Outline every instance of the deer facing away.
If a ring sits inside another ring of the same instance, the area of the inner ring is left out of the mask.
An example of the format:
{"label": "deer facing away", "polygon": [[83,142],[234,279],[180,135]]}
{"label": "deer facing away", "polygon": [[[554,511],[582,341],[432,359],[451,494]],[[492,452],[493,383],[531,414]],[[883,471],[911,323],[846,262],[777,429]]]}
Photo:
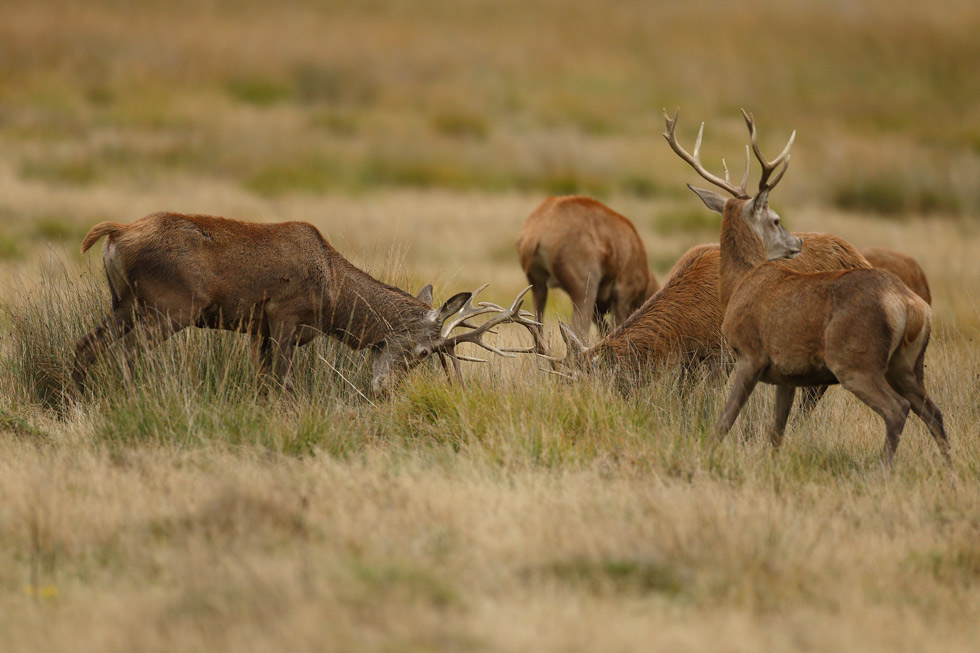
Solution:
{"label": "deer facing away", "polygon": [[950,463],[949,445],[940,409],[930,400],[924,385],[924,358],[931,331],[931,314],[929,305],[892,274],[870,268],[801,274],[773,261],[799,255],[802,241],[787,231],[767,201],[771,192],[787,170],[792,136],[781,154],[770,162],[761,154],[753,118],[743,111],[755,156],[763,168],[757,194],[750,197],[746,191],[748,168],[740,186],[732,184],[726,167],[724,179],[707,172],[698,156],[703,126],[691,155],[675,140],[676,115],[672,120],[665,112],[666,138],[672,149],[704,178],[733,196],[727,199],[713,191],[691,188],[710,209],[722,215],[720,246],[720,297],[723,314],[722,332],[737,357],[734,386],[715,428],[719,441],[727,434],[758,381],[776,385],[774,420],[769,434],[774,445],[781,443],[796,387],[840,383],[883,418],[887,432],[882,461],[890,466],[910,409],[926,423],[946,462]]}
{"label": "deer facing away", "polygon": [[601,333],[606,333],[605,314],[611,313],[619,325],[660,287],[648,265],[645,248],[633,224],[626,218],[594,199],[582,196],[549,197],[529,215],[517,238],[517,249],[521,265],[531,285],[537,322],[542,320],[549,287],[560,287],[568,293],[573,302],[573,328],[582,339],[587,336],[590,323],[594,321]]}
{"label": "deer facing away", "polygon": [[[103,260],[111,294],[111,313],[97,328],[77,341],[72,378],[78,388],[83,385],[87,370],[103,349],[120,339],[129,358],[135,355],[136,326],[156,343],[189,326],[246,332],[252,335],[254,357],[277,378],[288,380],[293,350],[325,332],[355,350],[368,349],[373,353],[372,391],[376,394],[389,390],[399,375],[434,354],[451,359],[458,375],[458,360],[476,360],[456,354],[455,347],[467,341],[504,356],[515,350],[498,349],[484,342],[481,337],[501,322],[516,322],[530,329],[536,325],[520,307],[525,288],[508,310],[489,303],[472,304],[475,293],[459,292],[437,308],[432,306],[432,286],[426,286],[417,297],[377,280],[350,263],[326,241],[314,226],[301,222],[258,224],[211,216],[156,213],[130,224],[103,222],[93,227],[81,243],[83,253],[104,236]],[[466,322],[467,318],[486,313],[496,314],[477,328]],[[451,335],[456,327],[468,327],[473,330]]]}

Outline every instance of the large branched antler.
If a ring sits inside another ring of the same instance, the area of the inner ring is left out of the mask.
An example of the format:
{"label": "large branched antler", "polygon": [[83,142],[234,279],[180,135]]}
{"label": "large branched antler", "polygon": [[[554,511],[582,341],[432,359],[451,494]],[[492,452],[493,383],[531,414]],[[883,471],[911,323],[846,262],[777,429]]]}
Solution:
{"label": "large branched antler", "polygon": [[[533,338],[537,335],[534,329],[540,325],[530,312],[522,310],[523,299],[532,286],[527,287],[517,295],[510,307],[506,309],[493,303],[485,302],[474,304],[473,298],[489,284],[485,284],[474,292],[456,315],[445,323],[441,333],[443,340],[439,347],[440,351],[454,359],[475,362],[487,362],[483,359],[469,357],[454,353],[455,347],[460,344],[471,343],[504,357],[513,358],[515,353],[536,353],[535,347],[520,348],[496,347],[484,341],[483,336],[488,333],[494,333],[493,328],[504,323],[515,323],[526,327],[531,333]],[[468,319],[486,313],[496,314],[485,322],[477,326],[466,323]],[[459,326],[472,328],[472,331],[450,336],[453,330]]]}
{"label": "large branched antler", "polygon": [[[778,183],[788,168],[790,158],[789,151],[795,140],[796,131],[794,130],[782,152],[771,163],[766,159],[759,148],[758,139],[753,116],[742,109],[743,116],[749,129],[752,149],[762,168],[762,175],[759,182],[759,191],[770,190]],[[784,164],[772,181],[768,181],[773,172],[781,165]]]}
{"label": "large branched antler", "polygon": [[699,153],[703,134],[704,122],[701,123],[695,144],[693,155],[688,153],[677,141],[675,131],[679,110],[676,111],[672,120],[664,108],[664,115],[666,126],[666,131],[663,135],[671,147],[681,158],[687,162],[706,180],[730,193],[735,197],[745,199],[749,197],[746,191],[749,172],[750,157],[747,145],[746,148],[746,165],[742,181],[739,186],[735,186],[731,181],[726,163],[722,159],[722,164],[725,176],[723,179],[707,171],[701,163]]}
{"label": "large branched antler", "polygon": [[[751,159],[748,144],[746,148],[746,162],[745,173],[740,185],[736,186],[731,182],[728,169],[723,158],[724,179],[710,173],[701,164],[699,153],[702,139],[704,123],[701,124],[695,144],[693,155],[687,152],[677,141],[675,133],[678,111],[672,119],[664,109],[666,128],[664,136],[670,146],[679,156],[693,167],[703,178],[738,198],[745,199],[750,198],[746,191]],[[793,132],[782,152],[771,162],[764,157],[758,144],[758,137],[753,116],[742,109],[742,113],[749,130],[752,151],[762,167],[762,175],[759,182],[759,192],[772,190],[786,172],[790,159],[789,151],[795,140],[796,131]]]}

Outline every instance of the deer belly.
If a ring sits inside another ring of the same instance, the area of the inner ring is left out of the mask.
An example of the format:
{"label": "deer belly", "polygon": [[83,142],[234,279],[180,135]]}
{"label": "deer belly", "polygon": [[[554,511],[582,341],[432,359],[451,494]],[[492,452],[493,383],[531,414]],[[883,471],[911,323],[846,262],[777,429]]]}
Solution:
{"label": "deer belly", "polygon": [[826,366],[812,367],[806,369],[792,368],[781,368],[773,363],[764,373],[761,380],[766,383],[778,385],[801,386],[814,386],[835,384],[839,382],[836,377]]}

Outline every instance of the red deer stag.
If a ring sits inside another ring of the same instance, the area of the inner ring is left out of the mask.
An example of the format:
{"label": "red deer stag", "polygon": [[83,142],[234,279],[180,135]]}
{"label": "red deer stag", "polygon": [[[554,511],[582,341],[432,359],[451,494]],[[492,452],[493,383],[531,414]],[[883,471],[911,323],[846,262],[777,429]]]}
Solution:
{"label": "red deer stag", "polygon": [[947,464],[952,464],[941,411],[928,396],[924,384],[924,357],[931,331],[931,312],[928,304],[890,273],[867,268],[802,274],[770,261],[798,256],[802,242],[783,227],[779,215],[769,207],[769,194],[788,169],[789,155],[795,132],[780,155],[770,162],[760,153],[754,119],[743,111],[754,155],[763,168],[758,191],[754,198],[746,192],[747,172],[740,186],[732,184],[726,170],[724,179],[707,172],[699,160],[703,123],[691,155],[678,144],[675,134],[677,115],[672,120],[664,110],[667,143],[702,177],[733,196],[727,199],[712,191],[690,187],[710,209],[721,214],[720,304],[723,313],[722,332],[737,358],[734,386],[715,429],[720,441],[728,432],[758,381],[776,385],[774,420],[769,434],[774,447],[781,443],[796,387],[840,383],[882,417],[887,431],[882,459],[890,467],[910,408],[926,423]]}
{"label": "red deer stag", "polygon": [[[718,244],[703,244],[688,250],[671,269],[662,287],[622,324],[589,349],[568,329],[561,330],[573,360],[592,364],[603,361],[635,374],[648,367],[671,361],[681,362],[685,369],[706,363],[716,369],[722,367],[728,355],[721,332],[722,314],[719,304],[720,248]],[[858,251],[846,241],[834,235],[818,233],[802,233],[803,247],[799,257],[780,262],[796,272],[806,272],[871,267]]]}
{"label": "red deer stag", "polygon": [[[156,213],[130,224],[103,222],[90,229],[80,248],[83,253],[104,236],[108,236],[102,255],[111,294],[112,311],[102,324],[77,342],[72,377],[77,387],[82,387],[88,368],[102,350],[116,340],[122,340],[130,360],[135,353],[133,333],[138,325],[156,343],[189,326],[246,332],[252,336],[255,359],[277,377],[288,381],[294,347],[325,333],[356,350],[369,349],[374,353],[372,390],[376,395],[388,390],[398,376],[434,353],[451,359],[458,374],[457,360],[478,360],[455,354],[455,346],[468,342],[505,356],[518,349],[498,349],[482,340],[483,335],[502,322],[515,322],[532,329],[537,325],[521,307],[526,288],[508,310],[489,303],[472,304],[476,293],[457,293],[437,309],[432,306],[432,286],[426,286],[417,297],[376,280],[347,261],[312,225],[301,222],[258,224],[210,216]],[[477,328],[465,320],[484,313],[496,314]],[[457,326],[473,330],[450,335]]]}
{"label": "red deer stag", "polygon": [[645,248],[633,224],[626,218],[596,200],[581,196],[549,197],[528,217],[517,239],[517,249],[521,265],[531,285],[537,321],[541,323],[549,287],[561,287],[570,295],[573,305],[573,328],[581,339],[587,336],[590,322],[594,321],[602,334],[606,332],[605,313],[612,313],[616,324],[620,324],[660,287],[648,266]]}

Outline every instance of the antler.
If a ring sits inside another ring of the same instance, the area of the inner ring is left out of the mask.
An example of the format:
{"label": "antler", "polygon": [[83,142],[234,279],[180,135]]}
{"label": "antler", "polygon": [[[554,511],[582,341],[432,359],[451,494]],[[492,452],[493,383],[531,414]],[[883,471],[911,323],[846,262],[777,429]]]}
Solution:
{"label": "antler", "polygon": [[721,188],[738,198],[745,199],[749,197],[746,191],[750,160],[748,146],[746,146],[746,165],[742,181],[739,186],[734,186],[730,178],[728,169],[723,158],[722,165],[724,170],[725,178],[721,178],[708,172],[701,163],[699,155],[704,125],[702,121],[695,144],[693,155],[688,153],[677,141],[675,131],[679,110],[675,111],[674,119],[671,119],[664,108],[664,116],[666,124],[666,131],[663,135],[671,147],[680,157],[691,165],[704,179]]}
{"label": "antler", "polygon": [[[742,109],[743,116],[749,129],[752,149],[762,168],[762,174],[759,184],[759,191],[770,190],[778,183],[787,170],[790,159],[789,151],[795,140],[796,131],[794,130],[782,152],[771,162],[767,161],[759,148],[758,139],[753,116]],[[772,181],[768,182],[769,178],[780,164],[784,164]]]}
{"label": "antler", "polygon": [[[513,358],[515,353],[535,353],[535,347],[521,348],[500,348],[490,345],[482,340],[482,336],[487,333],[493,333],[492,329],[502,323],[513,322],[526,327],[534,334],[534,328],[541,324],[532,319],[531,312],[521,310],[524,297],[531,288],[531,285],[519,293],[508,309],[489,302],[473,303],[473,298],[487,286],[487,283],[475,291],[453,319],[446,322],[442,330],[443,342],[439,348],[449,356],[459,360],[474,362],[486,362],[485,360],[456,354],[453,349],[459,344],[471,343],[504,357]],[[495,313],[496,315],[477,327],[465,323],[469,318],[486,313]],[[474,330],[453,336],[448,335],[458,326],[468,326]]]}

